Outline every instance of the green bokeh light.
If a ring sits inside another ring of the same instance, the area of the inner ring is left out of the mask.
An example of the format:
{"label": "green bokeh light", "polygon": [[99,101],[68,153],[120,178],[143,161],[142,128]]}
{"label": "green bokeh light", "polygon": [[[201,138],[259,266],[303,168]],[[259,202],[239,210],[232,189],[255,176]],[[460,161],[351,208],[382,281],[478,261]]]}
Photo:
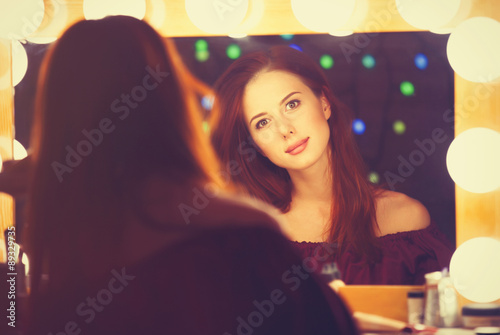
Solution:
{"label": "green bokeh light", "polygon": [[208,122],[207,121],[203,121],[202,124],[202,128],[205,134],[206,133],[208,134],[210,131],[210,126]]}
{"label": "green bokeh light", "polygon": [[208,49],[208,43],[207,41],[203,39],[200,39],[195,42],[195,50],[199,52],[200,51],[207,51]]}
{"label": "green bokeh light", "polygon": [[406,96],[411,96],[414,94],[415,90],[414,86],[411,82],[407,81],[403,81],[400,85],[400,89],[402,94]]}
{"label": "green bokeh light", "polygon": [[369,69],[373,68],[376,64],[375,58],[371,55],[370,54],[366,54],[362,59],[362,63],[365,68]]}
{"label": "green bokeh light", "polygon": [[293,39],[294,35],[295,34],[282,34],[280,35],[283,39],[288,41]]}
{"label": "green bokeh light", "polygon": [[238,45],[234,44],[232,44],[227,47],[226,53],[229,58],[234,60],[240,57],[241,55],[241,49]]}
{"label": "green bokeh light", "polygon": [[378,173],[371,171],[373,172],[370,172],[368,178],[370,182],[374,184],[378,184],[380,181],[380,177]]}
{"label": "green bokeh light", "polygon": [[202,51],[196,51],[195,56],[196,59],[200,62],[204,62],[208,60],[210,56],[210,52],[206,50]]}
{"label": "green bokeh light", "polygon": [[334,63],[334,59],[329,55],[325,54],[326,55],[321,56],[320,60],[320,64],[322,68],[327,69],[329,69],[333,67]]}
{"label": "green bokeh light", "polygon": [[406,130],[406,126],[404,122],[400,120],[398,120],[394,122],[393,127],[394,132],[399,135],[404,134]]}

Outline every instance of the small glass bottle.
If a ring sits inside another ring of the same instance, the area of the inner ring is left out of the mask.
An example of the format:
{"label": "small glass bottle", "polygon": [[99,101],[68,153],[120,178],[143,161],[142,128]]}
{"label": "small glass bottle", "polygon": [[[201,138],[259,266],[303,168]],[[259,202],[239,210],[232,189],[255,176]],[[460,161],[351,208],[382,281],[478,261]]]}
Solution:
{"label": "small glass bottle", "polygon": [[425,275],[426,282],[425,289],[425,302],[424,323],[425,325],[435,327],[441,327],[440,307],[439,300],[438,284],[442,276],[441,271],[436,271]]}

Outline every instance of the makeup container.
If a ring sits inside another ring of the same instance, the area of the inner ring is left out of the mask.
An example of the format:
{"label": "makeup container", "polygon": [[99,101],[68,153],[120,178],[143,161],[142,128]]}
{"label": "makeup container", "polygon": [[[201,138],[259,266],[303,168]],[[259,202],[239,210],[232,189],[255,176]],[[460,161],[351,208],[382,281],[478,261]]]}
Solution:
{"label": "makeup container", "polygon": [[485,304],[481,304],[470,304],[463,306],[462,311],[463,326],[467,328],[486,327],[500,327],[500,304],[489,303]]}
{"label": "makeup container", "polygon": [[408,319],[408,324],[422,324],[424,320],[424,307],[425,291],[410,291],[407,293]]}
{"label": "makeup container", "polygon": [[460,320],[459,311],[458,297],[454,287],[453,282],[449,275],[448,269],[444,268],[442,272],[442,277],[439,281],[438,285],[439,301],[439,311],[441,323],[441,327],[446,327],[450,328],[459,327],[461,324]]}
{"label": "makeup container", "polygon": [[441,323],[439,297],[438,285],[440,280],[442,277],[442,271],[435,271],[437,272],[432,272],[425,275],[426,284],[425,285],[425,300],[424,323],[425,325],[435,327],[440,327]]}
{"label": "makeup container", "polygon": [[500,335],[500,328],[498,327],[479,327],[475,329],[474,330],[475,334],[478,335]]}

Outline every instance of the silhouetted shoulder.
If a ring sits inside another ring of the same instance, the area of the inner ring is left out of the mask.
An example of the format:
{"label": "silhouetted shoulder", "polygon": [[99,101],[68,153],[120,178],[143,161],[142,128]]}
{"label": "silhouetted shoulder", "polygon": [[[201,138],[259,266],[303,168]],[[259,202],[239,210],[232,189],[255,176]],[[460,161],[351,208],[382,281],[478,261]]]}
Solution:
{"label": "silhouetted shoulder", "polygon": [[430,225],[430,216],[426,208],[417,200],[398,192],[389,191],[385,191],[376,196],[376,216],[379,229],[376,234],[379,236],[401,232],[419,230],[426,228]]}
{"label": "silhouetted shoulder", "polygon": [[279,221],[278,212],[275,208],[268,205],[260,201],[247,197],[239,196],[232,194],[220,194],[212,200],[214,200],[211,205],[210,212],[207,211],[205,218],[208,219],[207,223],[214,222],[230,222],[233,224],[241,224],[245,225],[249,224],[254,225],[262,225],[273,229],[280,230],[278,222]]}

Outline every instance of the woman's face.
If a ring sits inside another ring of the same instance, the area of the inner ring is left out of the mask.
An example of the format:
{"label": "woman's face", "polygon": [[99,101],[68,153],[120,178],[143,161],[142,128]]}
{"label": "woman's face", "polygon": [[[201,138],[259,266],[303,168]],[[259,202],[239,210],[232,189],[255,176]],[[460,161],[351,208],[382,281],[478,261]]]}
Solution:
{"label": "woman's face", "polygon": [[264,155],[276,165],[289,170],[300,170],[307,169],[326,157],[330,134],[329,127],[327,122],[331,113],[330,105],[324,96],[317,97],[308,86],[303,83],[300,77],[288,72],[279,70],[258,73],[246,86],[243,95],[243,101],[244,119],[254,141]]}

